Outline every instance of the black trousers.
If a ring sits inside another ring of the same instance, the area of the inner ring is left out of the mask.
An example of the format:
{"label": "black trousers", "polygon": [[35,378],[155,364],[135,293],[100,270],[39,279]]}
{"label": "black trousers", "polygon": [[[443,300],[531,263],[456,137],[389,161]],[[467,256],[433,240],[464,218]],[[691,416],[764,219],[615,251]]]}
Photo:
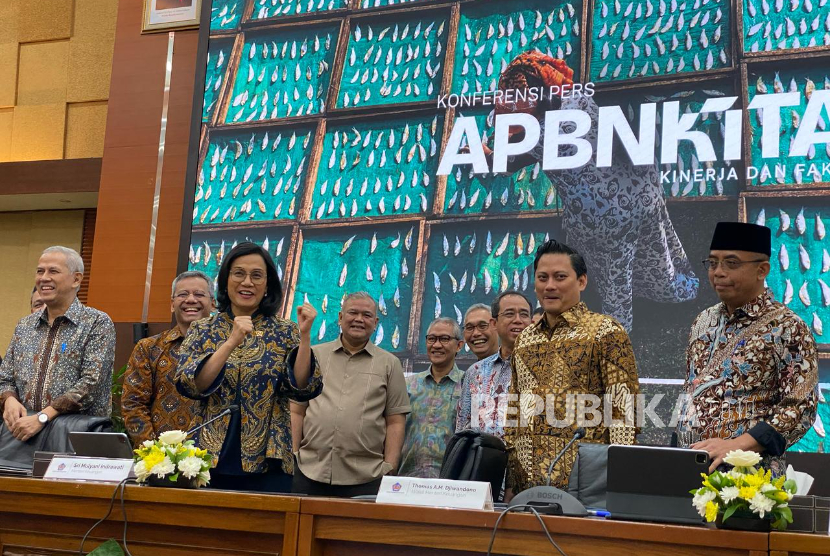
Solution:
{"label": "black trousers", "polygon": [[292,488],[292,493],[299,493],[316,496],[347,498],[364,495],[375,495],[378,493],[382,479],[381,477],[367,483],[355,485],[334,485],[318,482],[310,479],[303,474],[298,465],[295,464]]}

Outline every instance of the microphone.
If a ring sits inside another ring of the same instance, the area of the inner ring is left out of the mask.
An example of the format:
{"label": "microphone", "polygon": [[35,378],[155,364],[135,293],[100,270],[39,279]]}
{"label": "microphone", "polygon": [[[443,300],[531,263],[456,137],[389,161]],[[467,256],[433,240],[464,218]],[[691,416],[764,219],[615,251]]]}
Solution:
{"label": "microphone", "polygon": [[571,494],[558,488],[550,486],[552,469],[555,465],[576,441],[586,436],[586,430],[582,426],[575,431],[573,436],[562,450],[557,453],[548,468],[546,486],[538,486],[527,489],[517,494],[511,501],[510,505],[523,505],[539,507],[548,507],[551,511],[543,512],[552,515],[561,515],[579,517],[586,517],[588,513],[583,504]]}
{"label": "microphone", "polygon": [[197,431],[201,429],[215,421],[225,416],[235,412],[239,411],[239,406],[233,403],[224,410],[217,415],[205,422],[193,428],[186,433],[186,437],[190,436]]}
{"label": "microphone", "polygon": [[573,437],[571,439],[562,450],[558,453],[549,466],[547,472],[547,479],[546,486],[550,486],[552,471],[555,465],[569,449],[574,442],[585,437],[586,431],[584,427],[579,427],[574,433]]}

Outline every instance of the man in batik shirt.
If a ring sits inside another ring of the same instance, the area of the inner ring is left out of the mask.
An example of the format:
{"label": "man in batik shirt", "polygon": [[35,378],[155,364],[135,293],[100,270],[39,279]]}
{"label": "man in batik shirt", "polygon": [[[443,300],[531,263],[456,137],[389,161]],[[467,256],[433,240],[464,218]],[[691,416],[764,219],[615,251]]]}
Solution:
{"label": "man in batik shirt", "polygon": [[[620,323],[606,315],[591,312],[579,299],[587,284],[587,267],[581,255],[566,245],[551,239],[538,248],[534,262],[535,292],[546,314],[539,322],[526,328],[518,337],[512,358],[513,370],[504,439],[508,447],[508,496],[531,487],[547,484],[550,461],[563,449],[579,427],[587,429],[583,442],[634,444],[636,431],[634,397],[638,392],[638,377],[631,341]],[[551,485],[565,487],[578,452],[578,445],[574,444],[564,454],[551,472]]]}
{"label": "man in batik shirt", "polygon": [[453,434],[456,417],[456,410],[461,393],[461,385],[464,374],[457,366],[455,360],[457,354],[464,345],[460,325],[452,318],[440,317],[429,325],[426,336],[427,354],[431,363],[428,370],[411,375],[406,379],[411,411],[407,417],[400,475],[422,478],[438,478],[447,443]]}
{"label": "man in batik shirt", "polygon": [[213,308],[213,298],[211,280],[200,271],[189,271],[181,274],[174,280],[171,301],[171,310],[177,325],[160,334],[139,341],[132,352],[124,378],[122,400],[122,412],[126,429],[134,446],[155,438],[161,433],[171,430],[189,430],[196,408],[196,402],[181,395],[177,390],[174,380],[179,358],[179,351],[190,324],[198,320],[209,316]]}
{"label": "man in batik shirt", "polygon": [[709,258],[705,261],[710,283],[722,302],[700,313],[692,327],[687,353],[688,373],[685,384],[688,404],[683,411],[678,433],[681,439],[690,435],[701,440],[692,444],[692,448],[706,450],[712,459],[712,470],[718,466],[729,451],[738,449],[755,451],[765,456],[761,464],[777,475],[785,473],[783,453],[808,431],[816,417],[817,389],[817,355],[815,342],[806,324],[786,306],[774,300],[772,293],[763,285],[770,271],[771,233],[767,227],[734,222],[722,222],[717,225],[711,245]]}
{"label": "man in batik shirt", "polygon": [[75,250],[61,246],[46,248],[39,259],[36,271],[35,286],[46,307],[21,319],[17,325],[6,355],[0,367],[0,406],[3,412],[4,427],[0,433],[0,443],[7,441],[9,432],[17,440],[26,441],[38,434],[49,421],[62,414],[74,413],[104,417],[111,415],[111,383],[116,339],[114,325],[105,313],[81,304],[77,297],[84,273],[83,260]]}
{"label": "man in batik shirt", "polygon": [[455,426],[456,432],[468,429],[484,432],[503,438],[507,397],[512,375],[510,360],[518,335],[531,323],[531,303],[523,294],[514,290],[507,290],[498,296],[491,306],[491,322],[498,333],[500,348],[496,353],[475,363],[465,372]]}

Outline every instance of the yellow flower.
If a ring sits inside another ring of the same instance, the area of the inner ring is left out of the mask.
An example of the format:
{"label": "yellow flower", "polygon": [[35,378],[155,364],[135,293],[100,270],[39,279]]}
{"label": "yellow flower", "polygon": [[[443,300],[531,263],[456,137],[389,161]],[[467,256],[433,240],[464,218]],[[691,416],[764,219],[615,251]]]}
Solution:
{"label": "yellow flower", "polygon": [[715,502],[711,501],[707,503],[705,511],[705,517],[708,522],[713,522],[716,520],[718,512],[718,506]]}
{"label": "yellow flower", "polygon": [[154,466],[162,462],[165,458],[165,454],[158,450],[152,450],[151,453],[146,456],[143,461],[144,461],[145,467],[148,472],[152,470]]}
{"label": "yellow flower", "polygon": [[747,475],[745,478],[745,482],[748,486],[755,487],[759,487],[766,482],[765,478],[762,473],[755,475]]}
{"label": "yellow flower", "polygon": [[784,483],[787,477],[782,475],[772,483],[778,490],[782,489]]}
{"label": "yellow flower", "polygon": [[790,497],[788,493],[783,491],[777,491],[779,492],[775,492],[772,496],[776,501],[783,502],[787,501],[791,498]]}
{"label": "yellow flower", "polygon": [[749,486],[745,487],[741,487],[739,497],[745,500],[751,500],[756,494],[758,489],[756,487]]}

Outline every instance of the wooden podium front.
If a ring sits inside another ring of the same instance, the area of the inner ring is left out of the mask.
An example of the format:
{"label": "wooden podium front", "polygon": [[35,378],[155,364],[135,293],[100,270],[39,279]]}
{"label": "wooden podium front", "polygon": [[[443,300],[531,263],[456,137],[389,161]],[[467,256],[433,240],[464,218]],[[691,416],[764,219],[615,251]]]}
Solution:
{"label": "wooden podium front", "polygon": [[[437,509],[406,506],[393,506],[362,502],[309,498],[301,502],[298,556],[368,556],[381,555],[408,556],[457,556],[486,553],[498,512]],[[636,556],[667,555],[735,555],[758,556],[768,554],[768,534],[714,530],[709,528],[637,523],[588,518],[542,517],[553,538],[568,556],[627,555]],[[547,556],[557,553],[546,538],[536,517],[528,514],[511,514],[502,519],[492,553],[526,556]]]}
{"label": "wooden podium front", "polygon": [[[127,536],[130,552],[136,556],[257,556],[261,555],[314,556],[464,556],[486,552],[499,512],[396,506],[347,500],[239,493],[208,490],[190,490],[129,486],[125,490],[124,505],[129,523]],[[615,521],[592,518],[542,517],[548,531],[568,556],[655,556],[660,555],[743,556],[818,554],[830,555],[830,536],[789,533],[750,533],[695,527]],[[77,554],[83,534],[106,514],[115,485],[0,477],[0,556],[44,556]],[[526,556],[556,555],[534,515],[509,513],[500,524],[493,553]],[[107,538],[121,539],[123,527],[120,498],[116,497],[112,515],[92,533],[84,549],[90,551]]]}
{"label": "wooden podium front", "polygon": [[[127,534],[128,546],[133,556],[156,556],[295,555],[300,505],[299,498],[213,491],[129,486],[125,490],[125,507],[129,525]],[[0,477],[0,555],[5,556],[35,556],[77,554],[82,537],[92,525],[106,514],[115,485],[52,481]],[[121,540],[123,528],[120,499],[117,497],[110,518],[95,529],[85,545],[86,553],[108,538]]]}

